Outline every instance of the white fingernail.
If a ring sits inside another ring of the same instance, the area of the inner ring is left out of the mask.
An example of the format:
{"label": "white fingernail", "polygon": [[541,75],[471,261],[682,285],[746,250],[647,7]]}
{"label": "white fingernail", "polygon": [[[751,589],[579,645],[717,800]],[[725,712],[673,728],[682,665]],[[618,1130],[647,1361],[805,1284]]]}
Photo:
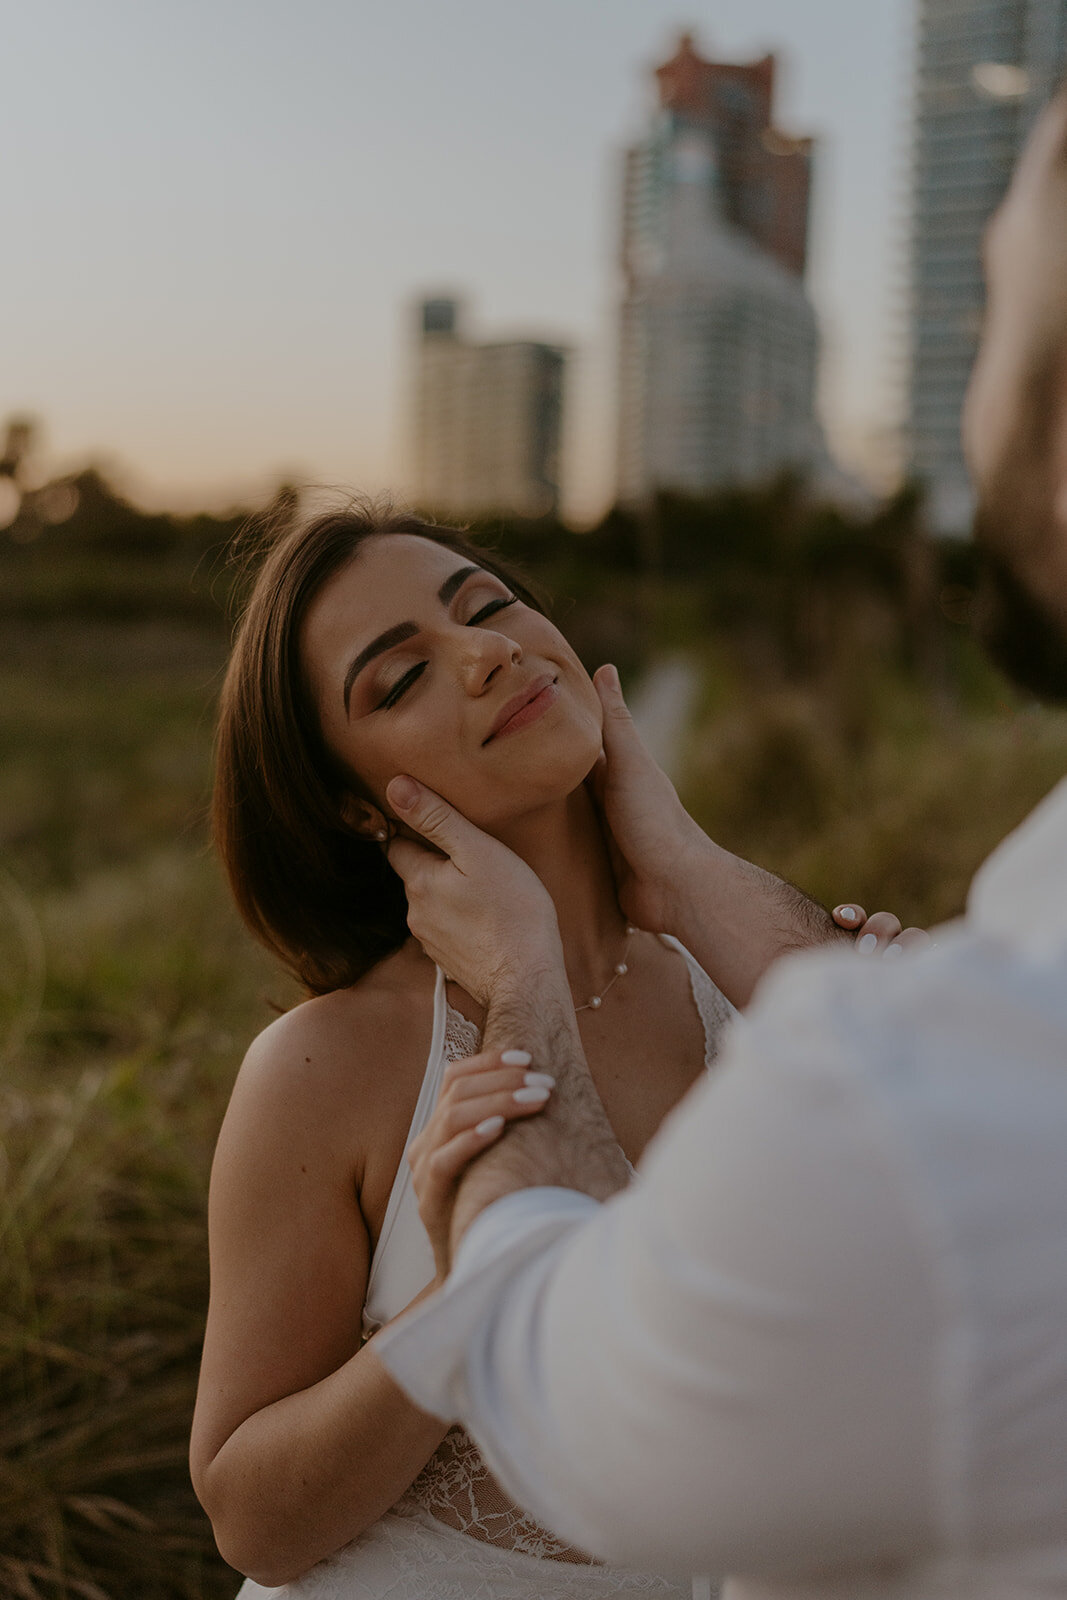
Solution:
{"label": "white fingernail", "polygon": [[521,1105],[529,1105],[542,1103],[548,1099],[551,1091],[548,1087],[525,1087],[514,1091],[513,1098],[515,1102]]}
{"label": "white fingernail", "polygon": [[856,947],[859,952],[864,953],[869,953],[875,949],[878,943],[877,936],[872,933],[866,933],[859,940]]}
{"label": "white fingernail", "polygon": [[503,1127],[505,1119],[499,1115],[495,1115],[484,1120],[475,1127],[474,1131],[478,1136],[486,1137],[497,1134]]}
{"label": "white fingernail", "polygon": [[518,1067],[528,1067],[532,1061],[532,1056],[529,1052],[519,1049],[508,1049],[501,1053],[501,1061],[504,1065]]}
{"label": "white fingernail", "polygon": [[886,949],[884,953],[885,958],[893,957],[898,959],[903,953],[903,947],[897,944],[890,944]]}
{"label": "white fingernail", "polygon": [[524,1085],[531,1087],[542,1087],[550,1090],[555,1087],[556,1080],[553,1076],[540,1072],[532,1071],[524,1074]]}
{"label": "white fingernail", "polygon": [[854,922],[857,917],[856,911],[850,906],[843,906],[838,909],[837,915],[843,920],[849,922]]}

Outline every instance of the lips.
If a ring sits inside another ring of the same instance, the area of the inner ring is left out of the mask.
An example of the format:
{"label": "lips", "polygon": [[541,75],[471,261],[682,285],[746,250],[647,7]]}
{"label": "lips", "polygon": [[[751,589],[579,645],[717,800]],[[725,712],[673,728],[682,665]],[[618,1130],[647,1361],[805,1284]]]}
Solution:
{"label": "lips", "polygon": [[557,678],[551,674],[543,674],[533,680],[521,691],[503,706],[492,723],[489,733],[483,741],[483,747],[497,737],[512,731],[538,718],[557,698]]}

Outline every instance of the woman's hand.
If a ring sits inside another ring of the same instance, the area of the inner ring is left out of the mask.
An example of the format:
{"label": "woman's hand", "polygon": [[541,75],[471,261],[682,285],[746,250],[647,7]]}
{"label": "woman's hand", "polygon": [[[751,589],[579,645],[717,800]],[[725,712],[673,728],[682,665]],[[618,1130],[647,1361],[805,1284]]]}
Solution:
{"label": "woman's hand", "polygon": [[459,1180],[471,1162],[496,1141],[507,1122],[538,1114],[546,1104],[556,1081],[549,1075],[529,1070],[532,1056],[521,1050],[489,1051],[451,1063],[446,1068],[437,1105],[427,1125],[412,1142],[407,1152],[422,1220],[433,1247],[438,1281],[443,1282],[449,1270],[452,1211]]}
{"label": "woman's hand", "polygon": [[856,936],[856,950],[863,955],[900,955],[905,949],[922,947],[931,943],[930,936],[925,930],[915,927],[903,929],[899,919],[893,913],[877,912],[868,917],[862,907],[855,903],[846,903],[835,908],[832,915],[838,926]]}

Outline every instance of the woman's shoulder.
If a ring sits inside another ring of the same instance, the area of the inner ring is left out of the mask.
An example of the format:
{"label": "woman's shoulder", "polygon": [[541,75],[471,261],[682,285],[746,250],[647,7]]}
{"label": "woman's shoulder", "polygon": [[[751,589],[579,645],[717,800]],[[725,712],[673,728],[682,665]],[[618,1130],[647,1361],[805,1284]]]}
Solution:
{"label": "woman's shoulder", "polygon": [[284,1117],[298,1109],[304,1119],[317,1109],[327,1118],[340,1098],[348,1109],[357,1103],[370,1114],[379,1099],[396,1090],[398,1077],[409,1073],[413,1063],[425,1058],[431,1034],[435,969],[412,940],[354,985],[308,999],[276,1018],[252,1040],[238,1074],[231,1108],[238,1104]]}

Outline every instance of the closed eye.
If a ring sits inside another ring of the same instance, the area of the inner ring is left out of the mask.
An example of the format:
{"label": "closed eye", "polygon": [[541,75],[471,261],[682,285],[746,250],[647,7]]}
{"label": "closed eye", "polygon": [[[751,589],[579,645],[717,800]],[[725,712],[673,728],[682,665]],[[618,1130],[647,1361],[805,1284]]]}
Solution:
{"label": "closed eye", "polygon": [[476,625],[498,612],[517,603],[517,596],[511,596],[506,598],[498,598],[485,605],[468,620],[466,626]]}
{"label": "closed eye", "polygon": [[422,675],[428,663],[424,661],[415,665],[394,684],[379,703],[377,709],[383,709],[388,708],[396,704],[411,685]]}

